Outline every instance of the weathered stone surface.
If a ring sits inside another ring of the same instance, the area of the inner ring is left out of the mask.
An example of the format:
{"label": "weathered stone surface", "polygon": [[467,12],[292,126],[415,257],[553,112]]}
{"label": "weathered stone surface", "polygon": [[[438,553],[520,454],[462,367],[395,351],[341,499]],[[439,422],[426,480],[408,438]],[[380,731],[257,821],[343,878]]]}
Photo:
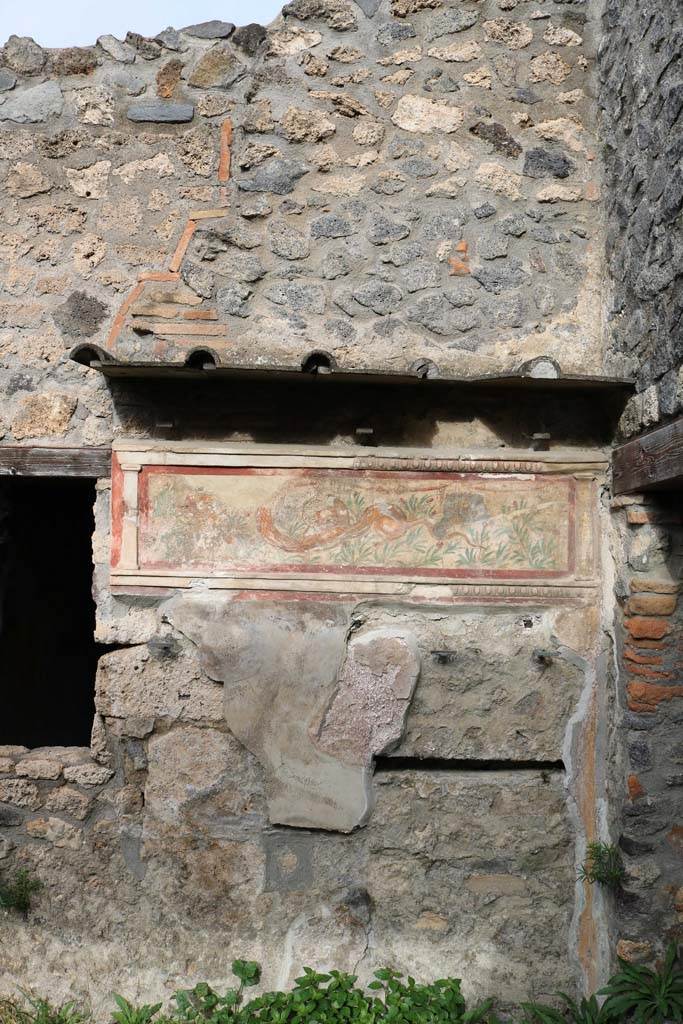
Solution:
{"label": "weathered stone surface", "polygon": [[245,191],[272,193],[278,195],[287,195],[293,191],[297,183],[308,171],[307,165],[298,161],[278,158],[269,160],[258,168],[253,178],[239,178],[238,183],[239,188]]}
{"label": "weathered stone surface", "polygon": [[135,122],[166,123],[185,123],[193,120],[194,114],[194,105],[184,103],[170,103],[160,101],[136,104],[129,107],[126,113],[128,120]]}
{"label": "weathered stone surface", "polygon": [[521,194],[520,188],[522,179],[519,175],[496,163],[487,162],[482,164],[478,167],[475,175],[477,183],[484,188],[511,199],[518,199]]}
{"label": "weathered stone surface", "polygon": [[12,433],[18,441],[28,438],[63,436],[68,428],[72,416],[76,408],[77,400],[70,395],[51,392],[28,395],[20,401],[16,414],[12,417],[11,424]]}
{"label": "weathered stone surface", "polygon": [[571,68],[559,54],[552,52],[547,52],[531,59],[529,66],[530,70],[529,77],[531,82],[542,82],[546,81],[556,85],[560,84],[571,74]]}
{"label": "weathered stone surface", "polygon": [[54,82],[47,82],[15,93],[6,99],[4,103],[0,105],[0,120],[17,122],[23,124],[39,123],[51,117],[60,115],[63,109],[64,103],[62,92],[58,84]]}
{"label": "weathered stone surface", "polygon": [[63,786],[51,791],[46,800],[45,805],[46,811],[50,813],[65,814],[82,821],[88,816],[93,802],[90,797],[74,788],[69,786]]}
{"label": "weathered stone surface", "polygon": [[431,41],[443,36],[464,31],[477,23],[478,15],[476,11],[457,8],[449,8],[431,16],[425,26],[425,40]]}
{"label": "weathered stone surface", "polygon": [[279,306],[283,306],[290,310],[299,311],[304,313],[321,314],[325,311],[326,299],[324,290],[317,285],[292,282],[290,283],[275,283],[266,290],[265,295],[271,302]]}
{"label": "weathered stone surface", "polygon": [[272,252],[288,260],[297,260],[307,258],[310,252],[310,239],[303,233],[283,220],[271,220],[268,225],[269,243]]}
{"label": "weathered stone surface", "polygon": [[266,38],[267,33],[265,28],[261,25],[256,23],[251,23],[236,29],[232,36],[232,43],[249,56],[252,57],[256,54],[259,48]]}
{"label": "weathered stone surface", "polygon": [[537,178],[549,176],[560,178],[565,178],[576,169],[576,165],[561,153],[553,152],[540,148],[534,148],[526,151],[524,163],[523,173],[530,177]]}
{"label": "weathered stone surface", "polygon": [[6,179],[6,188],[10,195],[19,198],[27,198],[51,191],[53,184],[41,171],[36,165],[20,162],[12,167]]}
{"label": "weathered stone surface", "polygon": [[533,31],[528,25],[505,18],[498,18],[483,22],[483,28],[488,38],[495,42],[502,43],[512,50],[522,49],[529,45],[533,39]]}
{"label": "weathered stone surface", "polygon": [[98,65],[97,51],[92,47],[69,47],[51,51],[50,60],[50,70],[53,75],[63,76],[84,75],[90,75]]}
{"label": "weathered stone surface", "polygon": [[227,88],[241,78],[246,72],[246,67],[239,59],[228,43],[217,43],[203,55],[195,66],[188,79],[188,85],[198,88],[207,88],[212,87]]}
{"label": "weathered stone surface", "polygon": [[218,20],[212,20],[188,26],[179,31],[194,37],[202,39],[224,39],[229,37],[235,29],[235,25],[231,23]]}
{"label": "weathered stone surface", "polygon": [[111,162],[105,160],[97,162],[79,170],[77,169],[67,168],[65,173],[69,184],[77,196],[94,200],[102,198],[107,192],[109,176],[111,169]]}
{"label": "weathered stone surface", "polygon": [[350,4],[345,0],[294,0],[282,8],[283,17],[294,17],[300,20],[319,19],[325,22],[329,28],[339,31],[346,31],[356,29],[358,22]]}
{"label": "weathered stone surface", "polygon": [[28,757],[17,764],[15,768],[15,772],[17,776],[23,777],[35,780],[56,780],[61,776],[62,770],[62,765],[52,760]]}
{"label": "weathered stone surface", "polygon": [[109,56],[116,61],[126,64],[130,64],[134,63],[136,54],[133,47],[111,35],[109,34],[98,37],[97,43],[105,52]]}
{"label": "weathered stone surface", "polygon": [[503,126],[497,123],[477,122],[470,128],[470,132],[482,140],[490,143],[496,151],[500,152],[511,158],[515,158],[522,152],[522,148],[518,142],[511,136]]}
{"label": "weathered stone surface", "polygon": [[94,787],[103,785],[111,779],[114,773],[111,769],[105,766],[94,764],[84,764],[80,765],[68,766],[64,768],[64,777],[66,781],[82,786],[90,786]]}
{"label": "weathered stone surface", "polygon": [[42,71],[47,59],[47,54],[32,38],[10,35],[2,50],[2,62],[13,71],[23,75],[37,75]]}
{"label": "weathered stone surface", "polygon": [[71,338],[84,337],[92,337],[108,315],[108,308],[94,296],[81,291],[77,291],[70,294],[64,303],[57,307],[52,317],[62,333]]}
{"label": "weathered stone surface", "polygon": [[281,123],[283,133],[288,140],[294,142],[318,142],[335,134],[336,126],[325,114],[318,111],[301,108],[290,107],[283,116]]}
{"label": "weathered stone surface", "polygon": [[12,90],[16,85],[17,81],[17,77],[5,68],[0,68],[0,93]]}
{"label": "weathered stone surface", "polygon": [[418,133],[429,133],[435,130],[446,133],[451,133],[457,130],[463,122],[463,113],[459,108],[439,103],[428,98],[415,95],[405,95],[400,97],[392,118],[393,123],[406,131]]}
{"label": "weathered stone surface", "polygon": [[250,315],[250,310],[247,301],[251,294],[251,290],[245,284],[233,283],[224,288],[220,289],[217,294],[217,298],[218,308],[227,315],[245,318]]}
{"label": "weathered stone surface", "polygon": [[381,282],[370,281],[353,291],[353,298],[361,305],[370,309],[379,315],[386,315],[396,310],[400,304],[403,296],[401,290],[394,285]]}
{"label": "weathered stone surface", "polygon": [[35,810],[41,806],[41,801],[38,788],[34,783],[24,779],[0,779],[0,803],[10,805],[14,807],[24,808]]}

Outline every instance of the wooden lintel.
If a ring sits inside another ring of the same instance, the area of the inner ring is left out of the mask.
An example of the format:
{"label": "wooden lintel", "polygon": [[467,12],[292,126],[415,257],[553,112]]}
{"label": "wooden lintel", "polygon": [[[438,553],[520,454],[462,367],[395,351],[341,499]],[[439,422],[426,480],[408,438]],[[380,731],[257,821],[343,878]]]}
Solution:
{"label": "wooden lintel", "polygon": [[111,448],[37,447],[0,445],[0,476],[84,477],[88,478],[109,477],[111,468]]}
{"label": "wooden lintel", "polygon": [[655,489],[678,489],[683,487],[683,416],[672,422],[640,436],[615,449],[613,456],[613,491],[615,495]]}

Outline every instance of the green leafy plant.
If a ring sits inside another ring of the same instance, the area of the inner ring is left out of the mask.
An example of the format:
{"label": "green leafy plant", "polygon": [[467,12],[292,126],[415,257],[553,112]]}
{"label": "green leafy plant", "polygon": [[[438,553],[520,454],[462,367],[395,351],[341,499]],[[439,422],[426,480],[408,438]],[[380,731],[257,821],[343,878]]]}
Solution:
{"label": "green leafy plant", "polygon": [[0,1000],[0,1024],[83,1024],[87,1018],[77,1007],[75,1003],[71,1001],[58,1005],[54,1005],[47,999],[34,996],[22,990],[23,1004],[14,999]]}
{"label": "green leafy plant", "polygon": [[668,949],[662,971],[657,971],[619,959],[620,969],[599,993],[608,997],[603,1008],[612,1018],[621,1020],[631,1018],[635,1024],[662,1024],[666,1021],[683,1021],[683,970],[676,966],[677,954],[676,946],[672,943]]}
{"label": "green leafy plant", "polygon": [[611,888],[619,888],[625,876],[625,870],[619,849],[614,845],[598,842],[588,843],[587,858],[579,873],[580,880],[592,883],[598,882]]}
{"label": "green leafy plant", "polygon": [[541,1024],[581,1024],[605,1024],[614,1020],[613,1014],[599,1005],[595,995],[576,1002],[563,993],[558,993],[566,1008],[565,1013],[547,1005],[535,1003],[523,1003],[522,1007],[529,1016],[531,1021]]}
{"label": "green leafy plant", "polygon": [[[232,964],[232,972],[239,981],[239,986],[228,990],[222,996],[217,993],[206,983],[199,983],[192,989],[180,989],[172,997],[176,1005],[172,1015],[172,1019],[190,1024],[228,1024],[239,1016],[244,989],[259,984],[261,973],[260,965],[254,961],[236,960]],[[120,1022],[120,1024],[149,1024],[149,1022]]]}
{"label": "green leafy plant", "polygon": [[118,1024],[149,1024],[162,1007],[162,1003],[150,1004],[143,1004],[139,1006],[132,1004],[119,994],[114,993],[114,999],[118,1007],[117,1011],[112,1012],[112,1019]]}
{"label": "green leafy plant", "polygon": [[7,909],[13,909],[18,911],[26,917],[30,909],[32,895],[42,888],[42,883],[37,879],[32,877],[26,869],[18,869],[10,881],[0,882],[0,907]]}

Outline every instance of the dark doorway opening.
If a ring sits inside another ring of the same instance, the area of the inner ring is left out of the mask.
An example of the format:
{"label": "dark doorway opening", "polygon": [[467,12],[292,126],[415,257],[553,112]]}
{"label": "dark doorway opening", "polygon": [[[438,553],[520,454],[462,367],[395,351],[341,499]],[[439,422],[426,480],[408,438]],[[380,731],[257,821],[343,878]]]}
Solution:
{"label": "dark doorway opening", "polygon": [[94,689],[98,647],[94,639],[95,609],[91,591],[93,567],[91,545],[94,523],[95,480],[79,478],[6,478],[0,479],[0,744],[20,744],[28,747],[49,746],[89,746],[94,712]]}

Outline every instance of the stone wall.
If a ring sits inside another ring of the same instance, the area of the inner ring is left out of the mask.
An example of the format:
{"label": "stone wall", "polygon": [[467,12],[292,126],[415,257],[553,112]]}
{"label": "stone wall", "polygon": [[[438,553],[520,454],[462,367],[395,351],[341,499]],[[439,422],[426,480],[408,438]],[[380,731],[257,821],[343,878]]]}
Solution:
{"label": "stone wall", "polygon": [[[144,39],[132,34],[124,44],[104,36],[94,47],[48,52],[15,37],[4,46],[4,91],[1,96],[4,250],[9,276],[1,312],[2,344],[11,398],[3,412],[7,441],[52,436],[96,445],[111,437],[111,408],[100,379],[63,359],[78,342],[111,348],[121,359],[164,358],[179,361],[197,345],[219,351],[230,362],[299,366],[311,349],[325,348],[343,368],[369,367],[402,370],[429,359],[444,373],[510,372],[537,355],[554,357],[565,372],[602,372],[604,360],[600,310],[602,241],[594,109],[594,25],[583,3],[505,4],[472,1],[456,11],[439,3],[373,3],[369,13],[344,0],[332,5],[296,0],[266,31],[253,27],[234,32],[223,23]],[[141,274],[180,271],[180,284],[152,278],[131,308],[131,292]],[[181,325],[165,323],[175,307],[181,309]]]}
{"label": "stone wall", "polygon": [[637,393],[627,407],[621,426],[626,437],[678,414],[683,410],[683,307],[682,302],[683,244],[681,231],[683,136],[683,85],[680,72],[680,54],[683,43],[683,12],[678,4],[663,0],[645,4],[617,0],[607,3],[603,18],[604,33],[599,52],[601,127],[605,158],[605,208],[608,222],[607,255],[612,294],[607,314],[610,364],[637,379]]}
{"label": "stone wall", "polygon": [[[302,384],[107,380],[85,364],[95,356],[124,363],[182,363],[198,349],[221,365],[296,368],[320,349],[342,370],[411,371],[427,377],[509,374],[539,357],[568,374],[602,375],[610,369],[603,333],[604,244],[594,62],[599,26],[588,3],[514,0],[294,0],[268,29],[214,23],[52,52],[13,37],[3,49],[0,76],[0,238],[5,265],[0,317],[3,444],[106,446],[119,437],[308,445],[349,450],[369,425],[378,444],[488,461],[487,470],[529,477],[514,455],[547,446],[549,458],[586,459],[576,474],[592,488],[581,541],[597,558],[575,585],[445,587],[432,601],[343,595],[112,591],[110,480],[99,481],[93,548],[98,641],[111,646],[99,665],[91,751],[4,749],[0,759],[1,868],[29,867],[46,884],[27,923],[6,919],[12,937],[0,964],[0,991],[13,991],[18,979],[58,998],[89,998],[99,1017],[112,989],[149,1001],[199,978],[226,985],[232,955],[264,960],[266,985],[291,981],[303,962],[369,973],[386,961],[420,976],[462,975],[468,995],[497,990],[506,1000],[598,985],[610,963],[608,908],[601,892],[576,882],[587,840],[610,837],[606,767],[614,600],[603,489],[614,410],[602,393],[407,390]],[[318,830],[285,818],[277,756],[314,748],[312,709],[333,723],[317,765],[334,761],[356,721],[352,680],[402,702],[392,736],[382,734],[361,767],[367,806],[356,819]]]}
{"label": "stone wall", "polygon": [[616,907],[620,954],[636,962],[650,962],[662,954],[667,943],[679,939],[683,900],[680,883],[681,839],[681,735],[681,638],[683,631],[679,593],[683,552],[680,505],[675,496],[637,495],[613,499],[612,505],[620,539],[619,562],[623,567],[616,578],[619,601],[617,643],[620,671],[619,702],[623,717],[618,740],[620,772],[615,780],[614,809],[622,805],[618,827],[627,870],[625,886]]}

